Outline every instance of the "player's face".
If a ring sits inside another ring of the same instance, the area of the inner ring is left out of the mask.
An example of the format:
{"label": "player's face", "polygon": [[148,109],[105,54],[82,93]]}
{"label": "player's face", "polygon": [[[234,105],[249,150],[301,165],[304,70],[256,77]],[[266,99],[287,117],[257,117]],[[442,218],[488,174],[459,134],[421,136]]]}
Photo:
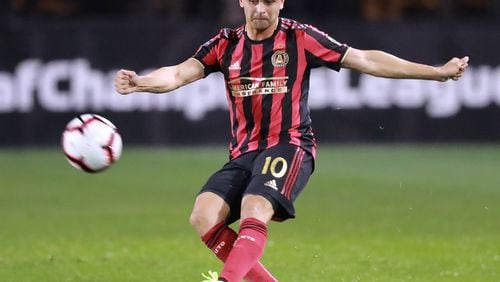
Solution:
{"label": "player's face", "polygon": [[245,17],[247,24],[250,24],[250,26],[258,31],[263,31],[271,27],[274,27],[274,25],[277,21],[279,14],[280,10],[283,9],[284,3],[285,0],[240,0],[240,5],[244,10]]}

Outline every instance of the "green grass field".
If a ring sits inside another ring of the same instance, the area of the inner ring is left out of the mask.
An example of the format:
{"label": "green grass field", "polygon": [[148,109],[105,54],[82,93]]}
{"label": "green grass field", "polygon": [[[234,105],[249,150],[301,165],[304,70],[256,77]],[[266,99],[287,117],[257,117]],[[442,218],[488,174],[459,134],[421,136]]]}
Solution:
{"label": "green grass field", "polygon": [[[282,282],[350,281],[500,281],[500,145],[466,145],[413,146],[391,145],[369,146],[323,146],[319,147],[316,171],[306,189],[296,203],[298,217],[291,222],[270,224],[268,246],[262,260]],[[209,270],[220,270],[221,265],[201,242],[189,225],[188,218],[194,197],[209,175],[223,164],[228,156],[224,148],[143,149],[126,147],[120,162],[104,173],[91,175],[80,172],[69,166],[59,150],[0,150],[0,282],[37,281],[142,281],[201,281],[200,273]]]}

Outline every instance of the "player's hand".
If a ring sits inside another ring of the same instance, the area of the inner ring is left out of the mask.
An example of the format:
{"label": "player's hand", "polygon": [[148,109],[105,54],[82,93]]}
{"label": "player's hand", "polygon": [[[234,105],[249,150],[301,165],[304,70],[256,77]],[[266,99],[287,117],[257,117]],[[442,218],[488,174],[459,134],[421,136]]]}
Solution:
{"label": "player's hand", "polygon": [[133,71],[121,69],[116,73],[115,80],[115,88],[119,93],[124,95],[137,91],[138,79],[138,75]]}
{"label": "player's hand", "polygon": [[457,81],[461,76],[462,76],[466,69],[468,65],[469,58],[470,57],[466,56],[462,58],[453,58],[440,68],[442,72],[442,76],[441,81],[446,81],[450,79]]}

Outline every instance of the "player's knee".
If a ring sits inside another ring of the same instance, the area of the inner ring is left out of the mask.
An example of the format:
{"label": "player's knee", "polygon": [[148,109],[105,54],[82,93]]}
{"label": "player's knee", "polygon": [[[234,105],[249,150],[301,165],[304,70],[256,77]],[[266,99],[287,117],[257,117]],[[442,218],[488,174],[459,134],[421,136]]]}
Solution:
{"label": "player's knee", "polygon": [[202,235],[209,231],[212,227],[216,225],[217,223],[215,218],[202,211],[197,210],[199,211],[193,211],[190,216],[189,221],[192,227],[201,235]]}
{"label": "player's knee", "polygon": [[217,195],[213,193],[201,193],[197,198],[192,212],[189,219],[190,223],[199,234],[202,235],[208,231],[214,226],[226,218],[229,213],[229,207],[222,198]]}
{"label": "player's knee", "polygon": [[274,213],[273,205],[265,198],[261,196],[255,195],[248,195],[244,197],[242,202],[241,213],[241,219],[250,218],[255,218],[267,223],[272,217]]}
{"label": "player's knee", "polygon": [[190,224],[196,229],[198,227],[206,224],[208,220],[207,216],[200,212],[194,211],[193,211],[190,216],[189,219]]}

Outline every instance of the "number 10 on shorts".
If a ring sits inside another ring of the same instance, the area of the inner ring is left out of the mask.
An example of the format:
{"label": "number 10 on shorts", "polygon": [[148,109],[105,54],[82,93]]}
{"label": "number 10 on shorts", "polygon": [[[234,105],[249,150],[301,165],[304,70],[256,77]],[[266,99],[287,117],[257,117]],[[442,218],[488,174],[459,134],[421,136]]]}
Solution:
{"label": "number 10 on shorts", "polygon": [[[285,159],[281,157],[277,157],[273,159],[272,157],[266,157],[264,165],[262,170],[262,174],[266,174],[269,172],[271,173],[273,177],[277,178],[281,178],[282,177],[286,174],[288,166],[286,161]],[[281,167],[278,172],[277,167]]]}

